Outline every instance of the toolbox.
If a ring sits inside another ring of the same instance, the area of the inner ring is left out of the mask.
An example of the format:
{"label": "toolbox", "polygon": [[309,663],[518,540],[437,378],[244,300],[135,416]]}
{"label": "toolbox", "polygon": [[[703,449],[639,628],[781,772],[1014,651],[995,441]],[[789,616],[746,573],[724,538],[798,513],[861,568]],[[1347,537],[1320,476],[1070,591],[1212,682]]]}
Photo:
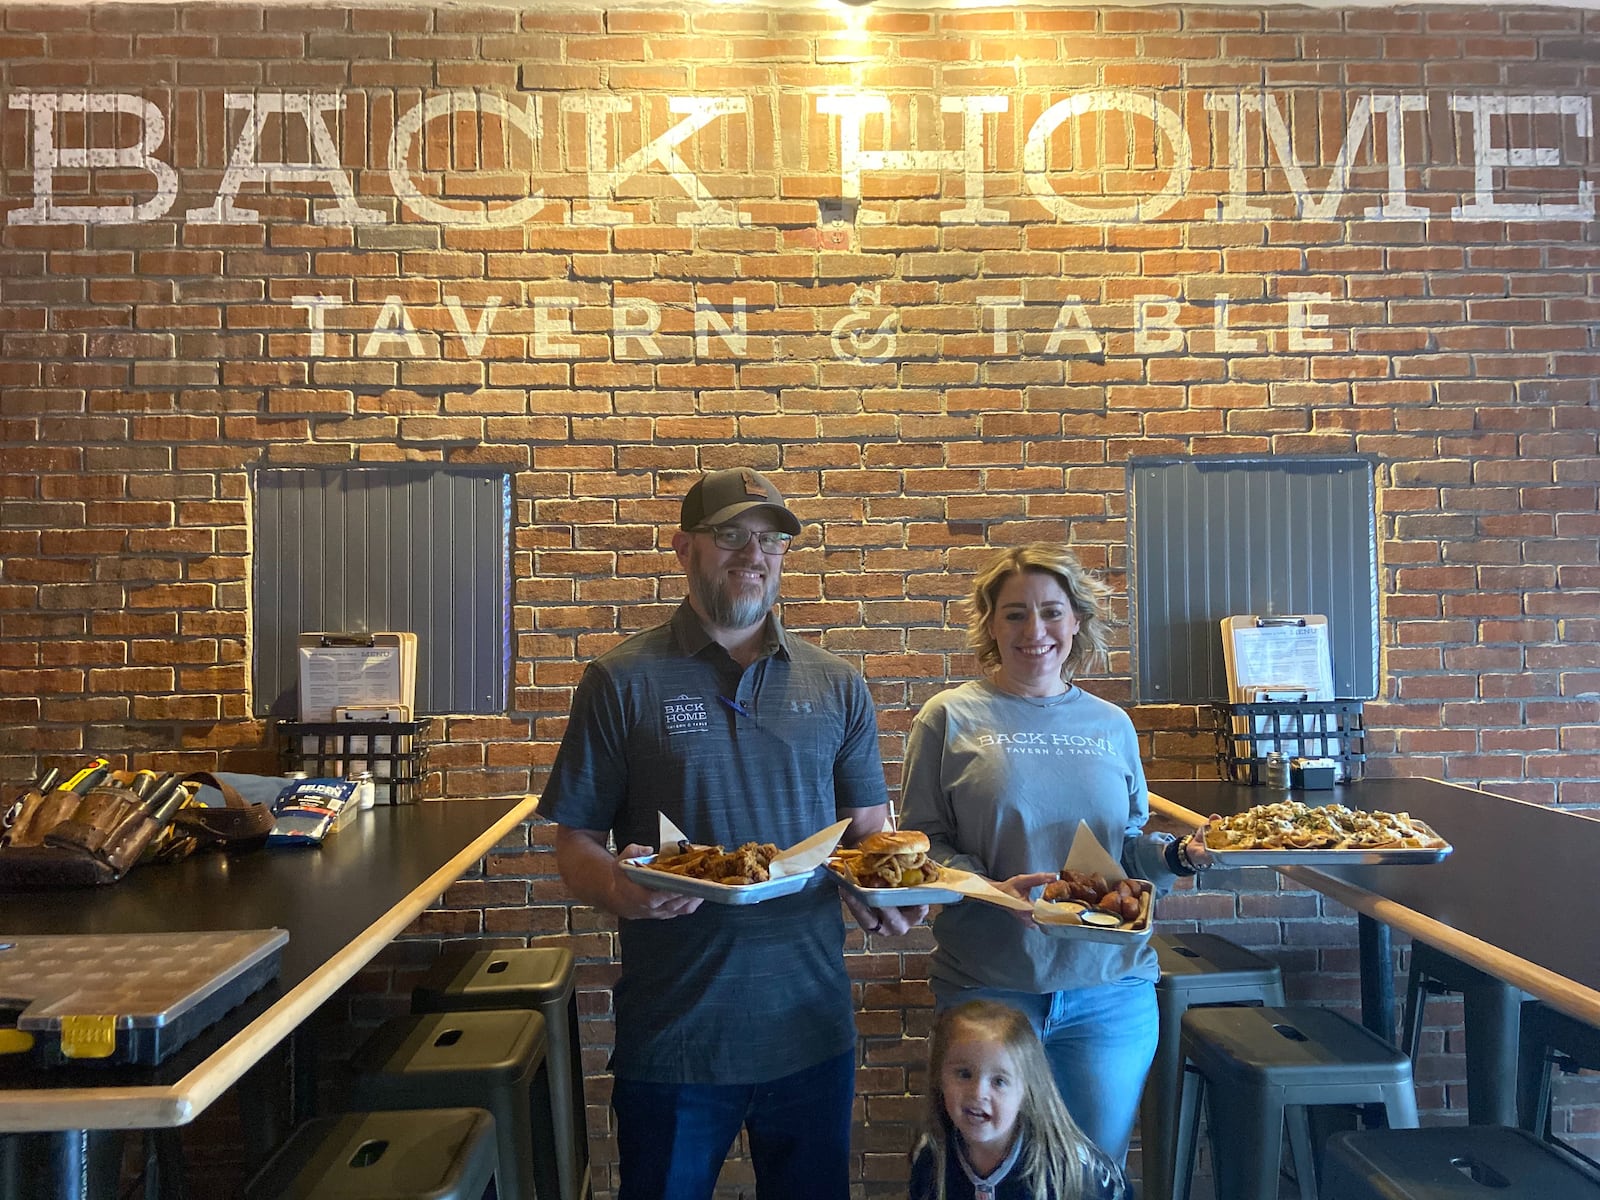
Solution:
{"label": "toolbox", "polygon": [[287,930],[269,929],[241,931],[7,936],[0,932],[0,1072],[8,1054],[23,1055],[34,1064],[87,1061],[147,1065],[158,1064],[277,976]]}

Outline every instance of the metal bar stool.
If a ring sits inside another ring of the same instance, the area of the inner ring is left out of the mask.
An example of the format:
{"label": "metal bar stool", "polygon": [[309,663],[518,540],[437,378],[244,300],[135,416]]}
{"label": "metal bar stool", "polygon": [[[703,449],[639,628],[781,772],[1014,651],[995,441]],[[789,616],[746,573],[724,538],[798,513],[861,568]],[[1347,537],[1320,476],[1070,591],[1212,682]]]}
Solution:
{"label": "metal bar stool", "polygon": [[1490,1126],[1349,1131],[1330,1137],[1326,1154],[1325,1191],[1338,1200],[1551,1200],[1600,1200],[1600,1169],[1562,1148],[1540,1140],[1525,1130]]}
{"label": "metal bar stool", "polygon": [[1600,1070],[1600,1029],[1569,1016],[1541,1001],[1529,1001],[1522,1006],[1517,1095],[1517,1125],[1547,1141],[1556,1141],[1551,1126],[1553,1070],[1558,1068],[1564,1073],[1572,1073],[1580,1069]]}
{"label": "metal bar stool", "polygon": [[443,953],[413,990],[411,1006],[414,1013],[452,1011],[483,1008],[536,1010],[544,1016],[547,1041],[547,1061],[561,1200],[585,1200],[591,1193],[585,1089],[572,951],[565,947],[532,947],[477,951]]}
{"label": "metal bar stool", "polygon": [[1156,935],[1150,940],[1157,953],[1161,973],[1156,986],[1158,1006],[1158,1044],[1141,1100],[1140,1117],[1141,1195],[1147,1200],[1175,1200],[1178,1186],[1177,1139],[1183,1058],[1180,1043],[1182,1015],[1191,1008],[1221,1005],[1283,1005],[1285,1001],[1281,969],[1271,961],[1217,935],[1201,933]]}
{"label": "metal bar stool", "polygon": [[480,1200],[496,1181],[497,1157],[493,1118],[480,1108],[361,1113],[314,1119],[299,1127],[247,1186],[244,1200],[359,1200],[380,1196],[388,1200]]}
{"label": "metal bar stool", "polygon": [[1332,1010],[1315,1008],[1217,1007],[1190,1010],[1182,1019],[1181,1046],[1187,1065],[1180,1102],[1179,1168],[1184,1172],[1183,1197],[1187,1198],[1198,1128],[1200,1101],[1204,1098],[1210,1129],[1217,1200],[1275,1200],[1286,1119],[1302,1200],[1318,1198],[1315,1162],[1305,1110],[1313,1106],[1382,1103],[1391,1127],[1416,1127],[1417,1117],[1410,1061],[1382,1039]]}
{"label": "metal bar stool", "polygon": [[357,1052],[350,1063],[357,1074],[349,1090],[353,1109],[406,1109],[474,1105],[486,1108],[494,1116],[499,1162],[498,1194],[501,1200],[556,1200],[558,1192],[545,1057],[545,1027],[541,1014],[519,1010],[409,1015],[386,1022]]}
{"label": "metal bar stool", "polygon": [[1511,1125],[1516,1123],[1516,1080],[1519,1006],[1523,995],[1510,985],[1423,942],[1413,940],[1407,982],[1402,1045],[1415,1063],[1419,1052],[1427,996],[1459,992],[1463,997],[1468,1119],[1469,1124]]}

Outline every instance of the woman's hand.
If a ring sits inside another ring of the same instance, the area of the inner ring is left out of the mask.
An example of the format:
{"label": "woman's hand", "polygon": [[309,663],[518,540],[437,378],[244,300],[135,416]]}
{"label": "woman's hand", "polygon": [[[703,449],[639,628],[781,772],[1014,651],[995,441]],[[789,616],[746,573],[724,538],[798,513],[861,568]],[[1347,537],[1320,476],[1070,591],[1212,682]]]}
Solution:
{"label": "woman's hand", "polygon": [[[1036,872],[1016,875],[1004,881],[994,881],[994,886],[999,890],[1018,899],[1031,902],[1033,891],[1058,878],[1057,872]],[[1019,910],[1011,910],[1012,916],[1022,924],[1032,926],[1035,922],[1031,911]]]}
{"label": "woman's hand", "polygon": [[1210,820],[1206,824],[1186,837],[1180,849],[1180,856],[1197,871],[1207,869],[1216,863],[1206,842],[1206,835],[1210,828]]}

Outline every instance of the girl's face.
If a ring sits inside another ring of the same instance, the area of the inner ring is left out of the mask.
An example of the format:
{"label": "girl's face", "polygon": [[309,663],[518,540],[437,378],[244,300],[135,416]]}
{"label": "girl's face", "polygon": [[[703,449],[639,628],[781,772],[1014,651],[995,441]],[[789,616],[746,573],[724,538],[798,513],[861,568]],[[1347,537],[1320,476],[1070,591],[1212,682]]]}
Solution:
{"label": "girl's face", "polygon": [[988,632],[997,643],[1003,687],[1027,695],[1046,696],[1060,693],[1066,688],[1061,676],[1080,623],[1067,595],[1055,575],[1030,569],[1008,576],[996,595]]}
{"label": "girl's face", "polygon": [[1012,1054],[1003,1045],[975,1030],[958,1034],[948,1046],[940,1074],[940,1083],[946,1114],[966,1145],[970,1158],[986,1160],[996,1166],[1010,1150],[1025,1089]]}

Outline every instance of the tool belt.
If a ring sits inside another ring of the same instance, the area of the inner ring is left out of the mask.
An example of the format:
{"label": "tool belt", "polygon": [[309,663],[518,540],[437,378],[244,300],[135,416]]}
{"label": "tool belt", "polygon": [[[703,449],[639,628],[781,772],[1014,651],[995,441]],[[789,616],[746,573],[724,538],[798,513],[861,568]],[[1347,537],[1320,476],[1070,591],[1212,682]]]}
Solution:
{"label": "tool belt", "polygon": [[[274,820],[267,805],[247,803],[235,789],[205,772],[196,772],[142,795],[121,783],[105,782],[82,794],[63,787],[46,792],[31,789],[22,796],[0,850],[0,888],[29,888],[103,885],[117,881],[141,860],[176,860],[205,847],[249,848],[263,844]],[[209,784],[223,793],[226,808],[193,807],[186,783]]]}

